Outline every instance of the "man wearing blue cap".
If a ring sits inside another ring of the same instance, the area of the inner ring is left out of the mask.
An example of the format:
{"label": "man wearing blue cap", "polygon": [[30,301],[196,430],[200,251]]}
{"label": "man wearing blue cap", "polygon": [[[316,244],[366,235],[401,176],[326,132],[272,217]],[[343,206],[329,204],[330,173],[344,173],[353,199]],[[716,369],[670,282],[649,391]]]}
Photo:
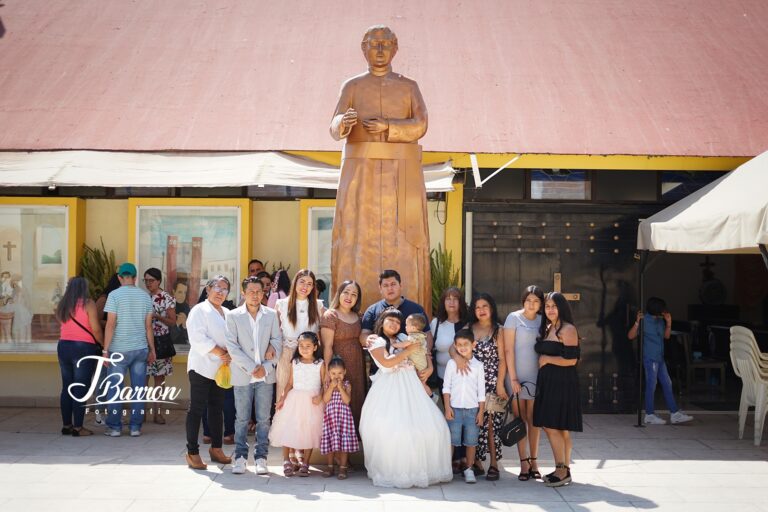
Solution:
{"label": "man wearing blue cap", "polygon": [[[119,395],[122,385],[117,386],[118,375],[125,377],[126,372],[130,373],[131,384],[135,394],[139,387],[145,386],[147,365],[156,359],[152,326],[153,305],[150,296],[136,286],[137,271],[134,263],[122,263],[117,272],[121,287],[109,294],[104,309],[107,314],[103,356],[111,359],[108,380],[114,391],[108,398],[112,400],[120,400]],[[121,418],[123,410],[122,403],[108,405],[107,428],[104,435],[118,438],[121,434]],[[143,404],[132,403],[130,423],[130,435],[135,438],[141,434]],[[122,354],[122,360],[116,362],[112,354]]]}

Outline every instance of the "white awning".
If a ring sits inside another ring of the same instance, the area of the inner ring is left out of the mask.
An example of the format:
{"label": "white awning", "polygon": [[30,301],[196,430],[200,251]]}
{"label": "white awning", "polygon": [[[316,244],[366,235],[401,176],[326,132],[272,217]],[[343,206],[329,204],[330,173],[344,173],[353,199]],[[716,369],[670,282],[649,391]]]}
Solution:
{"label": "white awning", "polygon": [[[0,186],[82,186],[105,187],[222,187],[268,185],[330,189],[337,189],[340,171],[336,167],[276,152],[218,153],[162,153],[90,151],[54,151],[50,152],[0,152]],[[427,192],[443,192],[452,190],[452,179],[455,172],[450,162],[423,167]]]}
{"label": "white awning", "polygon": [[637,248],[641,250],[693,253],[758,253],[758,244],[768,244],[768,152],[764,152],[717,180],[640,223],[638,234]]}

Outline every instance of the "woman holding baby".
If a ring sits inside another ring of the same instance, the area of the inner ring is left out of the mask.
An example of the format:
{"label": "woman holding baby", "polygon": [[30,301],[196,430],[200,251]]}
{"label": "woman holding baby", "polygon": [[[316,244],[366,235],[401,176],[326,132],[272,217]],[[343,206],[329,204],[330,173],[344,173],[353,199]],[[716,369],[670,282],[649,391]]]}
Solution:
{"label": "woman holding baby", "polygon": [[390,308],[381,313],[377,321],[374,333],[377,337],[368,348],[374,363],[380,369],[372,378],[372,384],[362,409],[359,432],[363,442],[366,469],[374,485],[386,487],[423,487],[452,479],[450,434],[443,415],[424,390],[415,368],[407,358],[419,349],[419,344],[412,343],[396,354],[392,354],[403,320],[402,314],[396,308]]}

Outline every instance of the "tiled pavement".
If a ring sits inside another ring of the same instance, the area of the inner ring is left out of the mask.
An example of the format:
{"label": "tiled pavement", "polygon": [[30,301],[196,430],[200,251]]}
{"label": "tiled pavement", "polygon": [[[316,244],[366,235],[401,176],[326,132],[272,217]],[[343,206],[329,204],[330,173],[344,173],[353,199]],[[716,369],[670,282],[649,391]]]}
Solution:
{"label": "tiled pavement", "polygon": [[[736,438],[736,414],[699,414],[691,425],[635,428],[633,415],[585,415],[585,429],[574,441],[573,485],[552,490],[537,482],[517,482],[516,477],[518,466],[516,449],[506,449],[502,479],[494,484],[481,479],[473,487],[460,480],[426,489],[395,490],[373,487],[360,468],[346,481],[322,478],[317,470],[308,479],[282,477],[278,449],[271,450],[269,476],[255,476],[252,464],[245,475],[231,475],[230,468],[211,465],[205,472],[194,472],[184,465],[184,412],[172,410],[166,426],[147,424],[141,437],[106,438],[94,427],[98,435],[84,438],[61,437],[57,409],[0,409],[0,511],[90,511],[109,512],[154,510],[158,512],[191,511],[241,512],[252,511],[315,511],[439,512],[509,511],[564,511],[654,509],[662,511],[768,511],[768,441],[758,448],[752,445],[751,414],[743,441]],[[551,471],[552,458],[543,435],[540,456],[542,470]]]}

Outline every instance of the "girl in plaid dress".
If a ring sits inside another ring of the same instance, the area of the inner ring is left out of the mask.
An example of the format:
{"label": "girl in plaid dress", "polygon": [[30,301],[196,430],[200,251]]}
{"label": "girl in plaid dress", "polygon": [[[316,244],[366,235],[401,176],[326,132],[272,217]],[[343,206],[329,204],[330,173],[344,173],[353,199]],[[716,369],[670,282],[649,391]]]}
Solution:
{"label": "girl in plaid dress", "polygon": [[326,478],[334,475],[334,459],[339,460],[338,480],[345,480],[348,475],[348,454],[359,451],[359,443],[350,406],[351,396],[351,383],[345,380],[346,368],[343,359],[335,355],[328,364],[329,383],[323,395],[323,399],[326,404],[323,421],[323,429],[321,441],[321,453],[328,456],[328,468],[323,474]]}

